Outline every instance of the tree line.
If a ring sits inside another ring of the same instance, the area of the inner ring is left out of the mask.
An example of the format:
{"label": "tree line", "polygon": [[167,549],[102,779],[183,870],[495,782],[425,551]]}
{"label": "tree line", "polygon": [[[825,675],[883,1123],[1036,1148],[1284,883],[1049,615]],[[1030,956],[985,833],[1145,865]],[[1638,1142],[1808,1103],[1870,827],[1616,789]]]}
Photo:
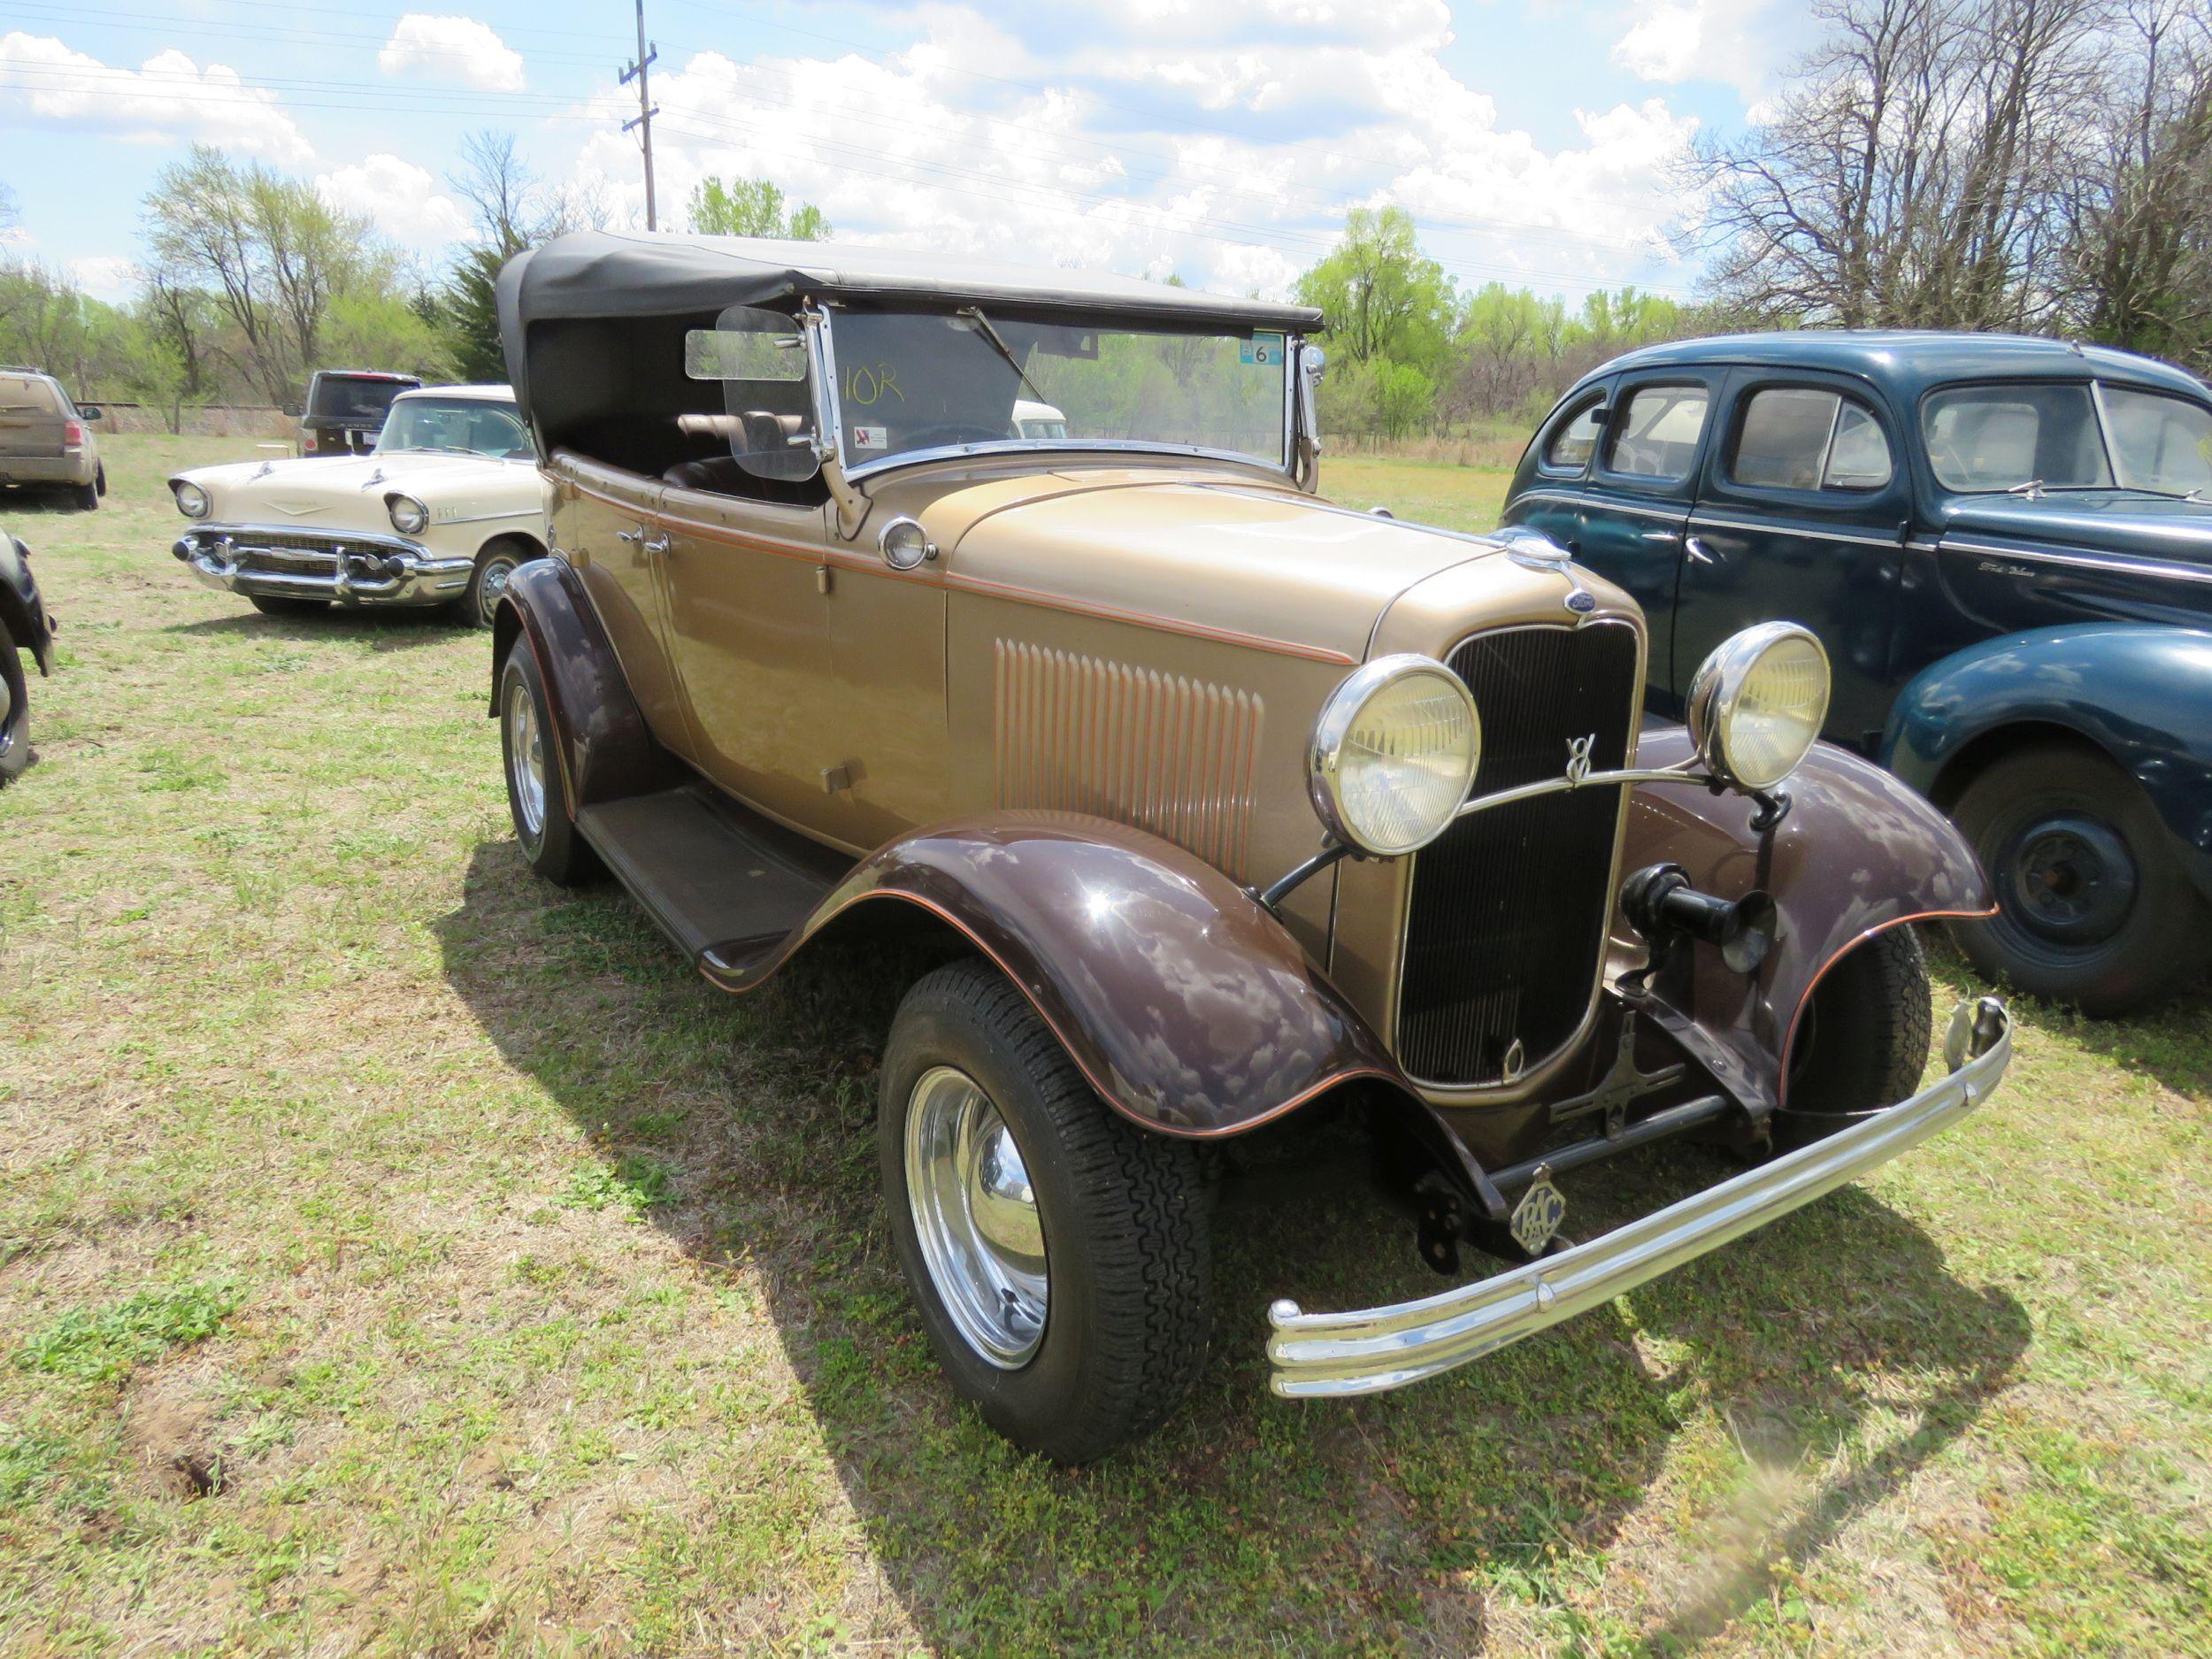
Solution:
{"label": "tree line", "polygon": [[[407,258],[364,217],[335,208],[308,182],[201,145],[160,173],[141,205],[141,295],[122,306],[88,296],[64,271],[33,259],[0,260],[0,362],[43,368],[88,398],[127,398],[160,407],[175,430],[186,408],[221,403],[296,407],[316,367],[375,366],[438,379],[504,380],[494,296],[497,272],[512,255],[572,229],[606,224],[611,215],[596,197],[539,180],[520,158],[512,134],[490,130],[466,137],[449,184],[472,213],[473,234],[442,272]],[[693,229],[722,234],[819,238],[828,222],[809,204],[792,204],[767,180],[706,179],[690,201]],[[13,196],[0,185],[0,231],[16,218]]]}
{"label": "tree line", "polygon": [[[1353,209],[1337,245],[1296,280],[1295,295],[1328,314],[1327,425],[1340,437],[1395,441],[1528,426],[1579,374],[1619,352],[1661,340],[1755,326],[1895,326],[2039,331],[2119,346],[2212,372],[2212,11],[2200,0],[1816,0],[1820,42],[1788,71],[1781,92],[1739,136],[1699,142],[1677,179],[1688,205],[1678,241],[1706,263],[1694,303],[1626,288],[1594,292],[1578,303],[1496,282],[1463,292],[1420,245],[1414,219],[1395,206]],[[36,261],[0,262],[0,361],[42,365],[88,395],[134,396],[170,410],[211,402],[296,403],[313,367],[344,364],[484,380],[504,378],[492,295],[498,270],[511,255],[565,230],[609,222],[605,203],[533,175],[504,133],[469,137],[449,183],[473,219],[473,234],[440,271],[403,257],[363,219],[334,207],[307,182],[201,147],[162,173],[142,206],[142,292],[128,305],[106,305]],[[708,178],[688,199],[694,231],[810,239],[829,234],[823,214],[764,180]],[[0,186],[0,230],[14,208]]]}

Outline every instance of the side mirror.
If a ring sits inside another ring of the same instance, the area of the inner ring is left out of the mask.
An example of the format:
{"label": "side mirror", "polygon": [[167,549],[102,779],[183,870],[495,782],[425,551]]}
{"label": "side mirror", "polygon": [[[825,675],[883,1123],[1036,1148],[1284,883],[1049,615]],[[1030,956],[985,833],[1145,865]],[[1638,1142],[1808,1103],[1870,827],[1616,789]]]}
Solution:
{"label": "side mirror", "polygon": [[79,404],[78,412],[81,419],[88,422],[99,422],[104,420],[104,411],[99,407]]}

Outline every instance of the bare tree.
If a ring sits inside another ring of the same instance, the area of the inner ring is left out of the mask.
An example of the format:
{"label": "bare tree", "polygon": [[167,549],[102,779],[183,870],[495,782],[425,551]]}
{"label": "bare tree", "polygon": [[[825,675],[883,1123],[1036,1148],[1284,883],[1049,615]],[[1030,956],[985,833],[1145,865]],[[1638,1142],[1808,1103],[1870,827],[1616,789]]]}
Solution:
{"label": "bare tree", "polygon": [[1720,302],[1753,315],[1856,325],[2030,327],[2052,316],[2059,302],[2067,216],[2085,134],[2096,127],[2103,45],[2112,0],[1821,0],[1814,10],[1827,27],[1823,42],[1798,65],[1770,117],[1739,140],[1700,143],[1687,169],[1706,211],[1692,240],[1716,256],[1709,280]]}
{"label": "bare tree", "polygon": [[187,160],[163,170],[145,203],[145,228],[155,282],[209,290],[236,330],[242,368],[274,403],[288,403],[295,387],[319,356],[321,332],[335,298],[356,282],[388,288],[390,262],[363,219],[334,211],[308,185],[257,165],[238,165],[213,149],[196,145]]}
{"label": "bare tree", "polygon": [[2099,342],[2176,357],[2203,372],[2212,369],[2212,15],[2190,0],[2131,0],[2110,58],[2109,119],[2101,128],[2072,207],[2076,233],[2067,260],[2068,312],[2082,334]]}

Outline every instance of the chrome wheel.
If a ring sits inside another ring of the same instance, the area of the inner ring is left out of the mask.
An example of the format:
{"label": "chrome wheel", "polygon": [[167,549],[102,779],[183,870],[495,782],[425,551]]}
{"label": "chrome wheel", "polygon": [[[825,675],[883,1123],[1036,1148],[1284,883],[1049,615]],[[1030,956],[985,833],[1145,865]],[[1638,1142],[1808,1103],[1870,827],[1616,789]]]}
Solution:
{"label": "chrome wheel", "polygon": [[489,561],[482,568],[478,578],[478,619],[487,626],[492,622],[501,596],[518,565],[518,560],[501,555]]}
{"label": "chrome wheel", "polygon": [[904,1174],[916,1233],[933,1285],[959,1334],[979,1356],[1000,1369],[1015,1370],[1027,1363],[1041,1341],[1048,1311],[1048,1275],[1041,1214],[1021,1149],[998,1110],[970,1077],[954,1067],[938,1066],[923,1072],[909,1097],[904,1132]]}
{"label": "chrome wheel", "polygon": [[543,833],[546,814],[545,751],[543,731],[530,689],[518,672],[509,677],[503,715],[509,787],[526,836],[534,841]]}

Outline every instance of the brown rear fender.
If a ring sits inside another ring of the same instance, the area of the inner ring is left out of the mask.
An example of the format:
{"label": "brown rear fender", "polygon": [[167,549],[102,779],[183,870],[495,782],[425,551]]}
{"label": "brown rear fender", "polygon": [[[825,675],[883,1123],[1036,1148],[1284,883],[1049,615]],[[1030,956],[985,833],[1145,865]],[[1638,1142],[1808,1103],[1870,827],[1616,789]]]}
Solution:
{"label": "brown rear fender", "polygon": [[[1682,951],[1654,988],[1672,1017],[1665,1020],[1727,1087],[1755,1110],[1785,1104],[1789,1049],[1808,999],[1829,968],[1855,946],[1892,927],[1922,920],[1985,915],[1993,909],[1986,880],[1966,840],[1934,806],[1893,775],[1847,750],[1821,742],[1782,787],[1793,804],[1779,827],[1762,836],[1749,827],[1755,804],[1736,792],[1716,795],[1700,784],[1643,785],[1633,795],[1623,861],[1624,872],[1662,861],[1680,864],[1696,888],[1732,899],[1758,887],[1774,897],[1779,916],[1778,942],[1753,980],[1731,972],[1709,948]],[[1691,743],[1682,726],[1648,728],[1639,741],[1638,765],[1661,767],[1687,760]]]}
{"label": "brown rear fender", "polygon": [[676,764],[650,734],[603,628],[589,604],[579,578],[565,559],[534,559],[518,567],[504,588],[495,616],[490,714],[498,716],[498,680],[511,645],[520,638],[534,653],[552,710],[559,762],[571,810],[663,787],[675,780]]}
{"label": "brown rear fender", "polygon": [[1025,993],[1103,1100],[1129,1118],[1165,1133],[1191,1138],[1225,1137],[1253,1129],[1354,1079],[1378,1079],[1416,1098],[1379,1041],[1275,918],[1225,876],[1164,840],[1109,821],[1074,814],[1021,811],[969,818],[910,833],[886,844],[855,866],[793,935],[753,958],[728,962],[710,949],[701,964],[709,979],[732,991],[751,988],[839,917],[887,903],[921,907],[964,936]]}

